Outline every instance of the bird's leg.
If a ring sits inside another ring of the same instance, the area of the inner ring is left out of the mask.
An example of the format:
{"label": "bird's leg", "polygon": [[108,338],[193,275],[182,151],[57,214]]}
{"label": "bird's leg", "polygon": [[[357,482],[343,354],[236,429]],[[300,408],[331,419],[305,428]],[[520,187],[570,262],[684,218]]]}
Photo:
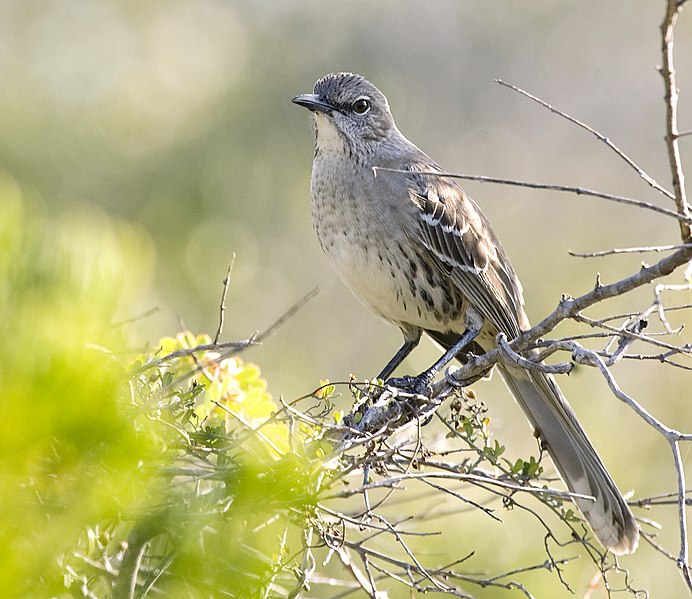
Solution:
{"label": "bird's leg", "polygon": [[392,358],[386,365],[377,377],[378,379],[387,380],[395,370],[401,363],[416,347],[419,344],[421,336],[421,330],[416,330],[418,331],[410,332],[404,331],[404,343]]}
{"label": "bird's leg", "polygon": [[464,333],[431,367],[416,376],[406,376],[399,378],[389,380],[387,384],[408,388],[417,393],[423,393],[441,371],[480,333],[481,328],[469,328]]}

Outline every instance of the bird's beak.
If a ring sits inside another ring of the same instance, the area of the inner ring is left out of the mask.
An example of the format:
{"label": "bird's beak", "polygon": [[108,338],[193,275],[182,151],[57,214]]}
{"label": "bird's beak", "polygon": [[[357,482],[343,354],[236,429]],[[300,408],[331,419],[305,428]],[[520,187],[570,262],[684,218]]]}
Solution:
{"label": "bird's beak", "polygon": [[292,102],[308,109],[313,112],[320,112],[328,114],[334,111],[335,107],[319,98],[316,94],[301,94],[296,96],[292,100]]}

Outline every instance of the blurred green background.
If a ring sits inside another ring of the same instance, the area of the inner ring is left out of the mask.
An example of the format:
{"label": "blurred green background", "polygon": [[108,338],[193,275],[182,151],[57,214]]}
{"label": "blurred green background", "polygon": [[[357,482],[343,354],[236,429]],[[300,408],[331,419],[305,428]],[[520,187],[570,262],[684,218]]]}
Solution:
{"label": "blurred green background", "polygon": [[[271,323],[316,284],[322,293],[247,357],[260,363],[273,393],[290,399],[313,390],[321,379],[374,376],[400,343],[399,333],[366,312],[330,271],[311,230],[309,201],[312,140],[309,115],[289,102],[295,94],[310,91],[315,80],[330,71],[350,70],[367,76],[387,94],[400,130],[449,170],[586,187],[658,202],[671,208],[595,138],[493,82],[498,77],[531,91],[608,135],[665,186],[669,185],[664,135],[659,30],[664,3],[612,1],[497,3],[481,1],[397,2],[237,1],[4,1],[0,6],[0,163],[4,192],[62,231],[76,255],[113,242],[119,249],[115,290],[113,320],[124,320],[158,306],[158,312],[132,326],[128,343],[135,349],[185,327],[199,333],[216,330],[221,284],[231,253],[236,255],[226,317],[225,340],[243,338]],[[597,270],[607,283],[636,270],[643,256],[633,255],[588,261],[568,256],[567,249],[581,251],[678,242],[677,224],[658,215],[583,197],[469,183],[464,186],[477,199],[498,230],[524,284],[529,316],[537,321],[555,306],[562,292],[578,296],[592,287]],[[595,372],[581,370],[561,383],[621,488],[642,497],[675,489],[670,453],[664,441],[612,396]],[[614,369],[623,387],[666,423],[689,431],[689,374],[650,363],[624,362]],[[481,397],[490,403],[495,434],[517,452],[532,452],[534,443],[528,427],[498,380],[478,385]],[[540,539],[529,555],[505,527],[482,528],[467,530],[450,553],[505,551],[506,569],[542,559]],[[622,561],[654,596],[669,597],[683,592],[672,565],[644,544],[637,556]],[[683,119],[692,99],[692,23],[685,13],[678,24],[676,53]],[[647,289],[592,311],[593,317],[647,307],[653,290]],[[650,514],[667,525],[660,538],[671,551],[677,551],[674,507]],[[410,371],[420,370],[434,359],[437,351],[427,342],[404,365]],[[586,562],[570,579],[579,597],[594,574]],[[557,589],[555,577],[536,574],[533,588]],[[665,295],[671,303],[690,303],[688,292]],[[673,327],[683,323],[683,317],[672,316]]]}

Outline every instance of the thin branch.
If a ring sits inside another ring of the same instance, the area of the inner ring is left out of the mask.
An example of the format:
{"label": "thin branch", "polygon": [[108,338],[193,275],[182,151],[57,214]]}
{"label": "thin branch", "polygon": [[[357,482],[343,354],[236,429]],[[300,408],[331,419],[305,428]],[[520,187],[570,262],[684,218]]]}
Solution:
{"label": "thin branch", "polygon": [[[663,61],[660,71],[664,81],[666,113],[666,135],[665,139],[668,154],[676,205],[679,214],[687,218],[690,216],[690,208],[686,196],[684,176],[679,146],[679,135],[677,123],[677,113],[678,95],[674,65],[674,30],[677,18],[684,4],[678,0],[667,0],[666,11],[661,27],[662,53]],[[679,223],[682,241],[685,242],[692,237],[692,229],[689,220],[680,220]]]}
{"label": "thin branch", "polygon": [[[651,266],[642,267],[637,273],[609,285],[597,285],[589,292],[577,298],[566,296],[562,298],[555,310],[536,325],[510,342],[510,346],[515,352],[519,352],[534,344],[551,331],[564,320],[575,318],[585,309],[604,300],[619,296],[669,274],[692,259],[692,248],[683,248],[668,256]],[[502,359],[503,349],[498,347],[480,356],[475,356],[443,381],[434,387],[434,393],[440,393],[441,387],[450,384],[459,384],[466,386],[466,381],[487,372],[493,365]]]}
{"label": "thin branch", "polygon": [[273,441],[266,436],[260,429],[260,427],[254,426],[243,417],[243,415],[230,409],[228,406],[213,399],[211,403],[212,403],[225,412],[234,418],[246,429],[252,434],[257,436],[269,447],[276,452],[277,456],[282,456],[286,453],[276,446]]}
{"label": "thin branch", "polygon": [[[593,327],[598,327],[610,332],[616,336],[622,338],[637,340],[671,351],[686,353],[685,349],[653,338],[649,335],[645,335],[633,329],[626,329],[611,326],[602,321],[596,320],[583,316],[580,312],[572,317],[576,322],[581,322]],[[545,345],[550,346],[554,342],[550,341],[546,341],[538,344],[540,346]],[[559,338],[558,343],[563,340]]]}
{"label": "thin branch", "polygon": [[692,577],[690,570],[688,556],[687,523],[685,507],[685,491],[686,487],[684,465],[680,454],[679,441],[692,441],[692,434],[682,433],[665,425],[654,417],[639,403],[621,390],[602,358],[595,353],[571,343],[570,345],[576,346],[573,353],[578,361],[589,361],[596,365],[606,380],[612,392],[636,412],[648,424],[664,436],[669,443],[673,454],[678,487],[678,508],[680,539],[680,550],[677,563],[688,586],[692,591]]}
{"label": "thin branch", "polygon": [[687,291],[692,289],[692,284],[689,283],[684,285],[671,285],[657,284],[654,289],[655,300],[649,311],[656,310],[660,320],[668,333],[679,333],[685,325],[682,325],[674,330],[671,326],[665,314],[663,301],[661,296],[663,291]]}
{"label": "thin branch", "polygon": [[495,82],[516,92],[526,97],[581,128],[594,135],[600,141],[613,151],[633,169],[649,185],[670,199],[674,199],[674,195],[669,191],[663,187],[650,176],[627,155],[607,137],[583,122],[556,108],[547,102],[539,98],[520,88],[506,82],[500,79],[496,79]]}
{"label": "thin branch", "polygon": [[399,483],[407,480],[426,479],[456,480],[466,482],[471,482],[495,486],[515,492],[520,491],[532,494],[542,495],[569,500],[578,499],[595,500],[592,496],[572,492],[555,490],[544,487],[533,487],[505,481],[485,475],[457,472],[446,472],[417,472],[385,478],[368,484],[358,488],[348,488],[325,496],[325,498],[344,498],[363,493],[363,489],[389,488],[396,487]]}
{"label": "thin branch", "polygon": [[687,371],[692,371],[692,366],[681,364],[670,359],[672,352],[657,354],[627,354],[623,356],[623,359],[641,361],[654,361],[666,364],[672,367]]}
{"label": "thin branch", "polygon": [[650,266],[644,266],[637,272],[612,284],[596,286],[589,292],[577,298],[564,297],[554,311],[531,329],[518,337],[516,341],[511,344],[514,349],[524,346],[528,342],[532,342],[548,333],[562,321],[575,315],[589,307],[610,298],[617,297],[670,274],[692,259],[692,248],[685,247],[662,259],[658,262]]}
{"label": "thin branch", "polygon": [[659,252],[675,250],[687,248],[692,248],[692,244],[680,244],[676,245],[646,246],[640,247],[616,248],[601,251],[581,253],[568,250],[569,255],[576,257],[585,258],[600,257],[618,254],[637,253]]}
{"label": "thin branch", "polygon": [[614,395],[635,411],[648,425],[652,427],[660,433],[667,439],[675,442],[683,440],[688,441],[692,441],[692,434],[680,432],[667,426],[657,419],[638,402],[633,398],[626,394],[619,386],[617,382],[602,358],[595,352],[586,349],[573,342],[569,342],[564,345],[570,348],[576,361],[580,363],[590,363],[596,366],[604,377]]}
{"label": "thin branch", "polygon": [[270,336],[274,334],[285,322],[291,318],[310,301],[319,293],[319,288],[317,285],[300,299],[266,329],[262,332],[255,335],[254,338],[257,343],[260,343]]}
{"label": "thin branch", "polygon": [[678,517],[680,540],[680,549],[677,561],[677,564],[688,587],[692,591],[692,575],[690,571],[687,530],[686,506],[685,497],[685,474],[683,461],[680,453],[679,442],[676,440],[670,440],[671,449],[673,453],[678,485]]}
{"label": "thin branch", "polygon": [[280,317],[266,329],[259,333],[255,333],[247,339],[237,342],[203,344],[190,348],[175,351],[145,364],[140,369],[142,371],[179,357],[194,356],[198,353],[202,353],[211,351],[228,350],[203,365],[198,365],[183,375],[174,380],[171,384],[175,385],[198,374],[210,363],[217,362],[235,355],[250,346],[258,344],[271,335],[319,292],[319,288],[315,287],[291,307]]}
{"label": "thin branch", "polygon": [[223,286],[221,299],[219,309],[219,324],[213,342],[214,344],[218,343],[220,337],[223,330],[227,291],[230,283],[231,275],[236,256],[235,252],[233,252],[230,259],[226,275],[223,281]]}
{"label": "thin branch", "polygon": [[[457,173],[428,171],[416,171],[415,175],[431,176],[439,178],[452,178],[504,185],[562,192],[594,197],[653,211],[673,218],[687,224],[692,223],[692,217],[688,214],[683,214],[646,202],[623,196],[602,192],[580,187],[569,186],[531,182],[477,175],[470,175]],[[385,167],[376,166],[372,168],[376,175],[379,171],[412,175],[412,171]]]}
{"label": "thin branch", "polygon": [[[355,543],[344,539],[343,545],[359,554],[362,560],[368,558],[376,559],[381,561],[398,567],[409,574],[415,572],[427,578],[426,571],[417,565],[406,562],[395,558],[387,554],[364,547],[361,543]],[[443,584],[438,585],[436,590],[449,593],[461,597],[465,597],[469,599],[473,599],[473,596],[469,595],[457,590],[451,588]]]}
{"label": "thin branch", "polygon": [[[662,493],[639,499],[630,503],[631,505],[635,505],[641,507],[647,507],[653,505],[660,505],[676,503],[677,505],[677,499],[679,495],[679,491]],[[692,494],[692,489],[686,489],[684,493],[685,497]],[[692,498],[688,498],[686,501],[687,505],[692,505]],[[674,502],[670,500],[674,498]]]}
{"label": "thin branch", "polygon": [[361,571],[353,562],[349,553],[342,547],[336,548],[336,552],[343,565],[351,574],[358,584],[370,597],[377,597],[377,592],[372,577],[364,575]]}
{"label": "thin branch", "polygon": [[149,368],[178,358],[192,356],[199,353],[203,353],[228,349],[235,350],[241,350],[258,343],[257,336],[255,335],[240,341],[232,342],[200,344],[193,347],[174,351],[144,365],[143,368]]}
{"label": "thin branch", "polygon": [[110,325],[114,328],[117,328],[143,320],[156,313],[161,309],[157,306],[155,306],[141,313],[124,320],[113,323]]}
{"label": "thin branch", "polygon": [[553,365],[543,364],[539,362],[535,362],[520,355],[512,350],[504,333],[500,333],[497,337],[498,348],[502,351],[504,361],[514,365],[519,366],[527,370],[534,370],[546,373],[557,374],[569,374],[575,366],[571,363],[561,363]]}

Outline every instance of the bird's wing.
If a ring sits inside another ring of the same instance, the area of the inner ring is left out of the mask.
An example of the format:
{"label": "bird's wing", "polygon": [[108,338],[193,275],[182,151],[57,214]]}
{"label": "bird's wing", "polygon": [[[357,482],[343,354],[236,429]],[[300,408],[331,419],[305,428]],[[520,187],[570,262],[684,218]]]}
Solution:
{"label": "bird's wing", "polygon": [[475,202],[452,179],[416,173],[416,170],[438,170],[434,167],[412,168],[410,198],[418,208],[419,226],[417,234],[439,265],[450,277],[480,314],[511,339],[528,327],[528,320],[523,309],[523,296],[521,284],[497,236]]}

